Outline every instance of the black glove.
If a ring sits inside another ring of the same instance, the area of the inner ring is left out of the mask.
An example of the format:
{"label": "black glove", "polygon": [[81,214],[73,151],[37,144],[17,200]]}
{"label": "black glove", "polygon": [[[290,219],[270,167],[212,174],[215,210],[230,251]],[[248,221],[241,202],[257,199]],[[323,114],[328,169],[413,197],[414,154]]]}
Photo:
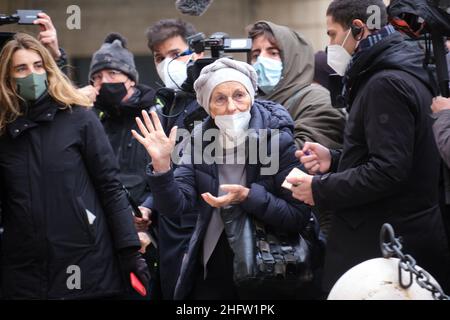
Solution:
{"label": "black glove", "polygon": [[126,280],[129,289],[131,288],[130,279],[130,273],[133,272],[137,277],[145,288],[148,290],[151,277],[147,264],[145,260],[139,252],[135,248],[129,249],[128,248],[120,251],[119,254],[119,259],[122,272]]}

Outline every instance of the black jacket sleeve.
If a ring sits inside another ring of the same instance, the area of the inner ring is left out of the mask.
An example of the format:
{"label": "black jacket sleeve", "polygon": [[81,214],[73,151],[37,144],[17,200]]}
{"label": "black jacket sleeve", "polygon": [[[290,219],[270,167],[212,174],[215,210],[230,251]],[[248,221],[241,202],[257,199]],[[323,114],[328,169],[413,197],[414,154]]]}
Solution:
{"label": "black jacket sleeve", "polygon": [[132,212],[121,183],[118,178],[119,167],[108,139],[100,122],[93,111],[85,111],[85,121],[82,134],[82,153],[86,167],[93,182],[107,218],[108,224],[113,237],[115,246],[117,250],[129,247],[140,248],[140,243],[134,226]]}
{"label": "black jacket sleeve", "polygon": [[415,133],[414,101],[412,101],[410,89],[401,78],[385,77],[372,80],[368,89],[358,108],[363,108],[362,120],[364,124],[364,131],[368,152],[368,159],[362,164],[339,173],[333,173],[314,177],[312,187],[315,203],[319,208],[330,209],[336,209],[352,207],[365,204],[391,195],[407,180],[412,167]]}
{"label": "black jacket sleeve", "polygon": [[[184,164],[179,166],[174,170],[172,169],[165,173],[157,174],[152,173],[152,167],[149,165],[148,175],[148,179],[153,195],[153,205],[156,210],[164,214],[170,218],[178,218],[185,212],[189,212],[195,205],[197,198],[197,191],[195,183],[194,168],[192,164]],[[183,157],[187,157],[188,155],[184,153]]]}
{"label": "black jacket sleeve", "polygon": [[153,209],[154,205],[153,204],[153,195],[151,192],[148,196],[140,206],[150,209]]}
{"label": "black jacket sleeve", "polygon": [[341,155],[342,153],[342,149],[336,150],[330,149],[331,159],[330,173],[331,172],[337,172],[340,160]]}

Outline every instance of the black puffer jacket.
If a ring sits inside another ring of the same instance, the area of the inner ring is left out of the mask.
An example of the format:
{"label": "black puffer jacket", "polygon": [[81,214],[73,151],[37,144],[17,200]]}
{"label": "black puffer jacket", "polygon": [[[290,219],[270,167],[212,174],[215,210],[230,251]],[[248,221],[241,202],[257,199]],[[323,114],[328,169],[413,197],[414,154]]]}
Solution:
{"label": "black puffer jacket", "polygon": [[132,135],[131,130],[133,129],[138,131],[135,117],[141,117],[141,110],[149,110],[154,103],[154,97],[155,91],[151,88],[144,85],[138,85],[135,92],[130,99],[119,106],[95,106],[100,112],[100,117],[103,125],[119,164],[120,170],[119,178],[129,191],[136,202],[141,203],[151,194],[145,178],[145,168],[150,159],[145,149]]}
{"label": "black puffer jacket", "polygon": [[[134,227],[129,205],[118,178],[119,169],[112,150],[101,124],[93,111],[74,106],[71,110],[61,110],[59,105],[47,94],[26,110],[25,115],[8,125],[6,132],[0,136],[0,172],[2,224],[4,228],[1,250],[1,260],[2,292],[5,298],[16,299],[55,299],[103,297],[120,293],[123,286],[115,255],[118,250],[130,247],[139,248],[140,244]],[[70,289],[69,278],[78,267],[80,272],[80,289]]]}

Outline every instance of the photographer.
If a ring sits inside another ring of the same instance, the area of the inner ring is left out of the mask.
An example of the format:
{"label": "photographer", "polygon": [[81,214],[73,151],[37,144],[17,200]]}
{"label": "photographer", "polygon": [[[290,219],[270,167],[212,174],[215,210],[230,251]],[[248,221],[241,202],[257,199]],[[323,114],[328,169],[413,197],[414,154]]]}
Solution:
{"label": "photographer", "polygon": [[[162,113],[158,115],[167,136],[173,127],[184,128],[192,130],[195,121],[202,121],[207,115],[203,108],[199,106],[194,92],[186,92],[180,89],[187,77],[187,65],[189,61],[194,61],[202,56],[192,53],[176,58],[178,54],[190,52],[186,38],[196,33],[191,23],[173,19],[159,21],[147,29],[148,46],[154,55],[154,61],[160,77],[167,87],[159,90],[167,90],[172,93],[174,101],[163,107]],[[151,223],[158,227],[159,245],[160,285],[163,299],[173,299],[174,290],[180,270],[182,258],[186,252],[193,229],[196,223],[198,214],[194,211],[185,213],[182,217],[167,217],[167,215],[160,215],[155,210],[151,216]],[[149,219],[144,220],[136,219],[137,230],[144,231],[148,227]],[[153,198],[149,197],[141,206],[147,210],[153,211]]]}
{"label": "photographer", "polygon": [[[388,23],[386,9],[382,0],[334,0],[329,6],[327,12],[327,25],[330,42],[328,49],[328,62],[335,71],[344,73],[344,96],[349,114],[343,150],[331,150],[318,144],[308,143],[297,154],[301,161],[313,176],[292,179],[294,197],[316,207],[334,210],[325,261],[324,278],[325,290],[329,290],[342,274],[355,265],[372,258],[380,257],[379,238],[380,227],[389,222],[402,237],[404,248],[417,260],[417,264],[426,270],[447,290],[450,259],[438,201],[439,155],[434,140],[430,115],[433,89],[429,75],[423,67],[424,55],[417,43],[408,41]],[[369,23],[368,6],[378,6],[381,10],[379,25]]]}
{"label": "photographer", "polygon": [[172,19],[165,20],[161,20],[149,27],[146,34],[148,42],[148,46],[153,55],[156,68],[159,76],[164,83],[165,87],[178,93],[172,98],[176,100],[163,106],[162,112],[167,116],[159,114],[166,133],[168,135],[172,127],[185,128],[192,131],[195,120],[201,122],[207,115],[196,101],[195,92],[187,92],[181,87],[187,78],[187,67],[190,61],[195,61],[203,56],[202,54],[191,53],[186,39],[196,33],[193,25],[185,21]]}

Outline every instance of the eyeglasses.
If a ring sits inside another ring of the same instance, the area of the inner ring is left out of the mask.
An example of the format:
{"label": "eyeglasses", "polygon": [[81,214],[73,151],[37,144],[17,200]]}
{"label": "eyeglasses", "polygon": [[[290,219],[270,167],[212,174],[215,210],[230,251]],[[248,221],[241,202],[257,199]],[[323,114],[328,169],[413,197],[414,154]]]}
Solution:
{"label": "eyeglasses", "polygon": [[120,75],[125,75],[121,72],[116,70],[103,70],[91,76],[91,79],[90,79],[93,84],[97,84],[101,82],[103,79],[104,76],[108,81],[113,81],[118,79]]}
{"label": "eyeglasses", "polygon": [[[234,102],[238,104],[242,104],[246,103],[249,95],[245,92],[238,90],[239,91],[235,91],[232,95],[231,98]],[[218,95],[213,97],[211,101],[212,104],[219,107],[223,107],[227,105],[230,97],[222,94],[218,94]]]}

